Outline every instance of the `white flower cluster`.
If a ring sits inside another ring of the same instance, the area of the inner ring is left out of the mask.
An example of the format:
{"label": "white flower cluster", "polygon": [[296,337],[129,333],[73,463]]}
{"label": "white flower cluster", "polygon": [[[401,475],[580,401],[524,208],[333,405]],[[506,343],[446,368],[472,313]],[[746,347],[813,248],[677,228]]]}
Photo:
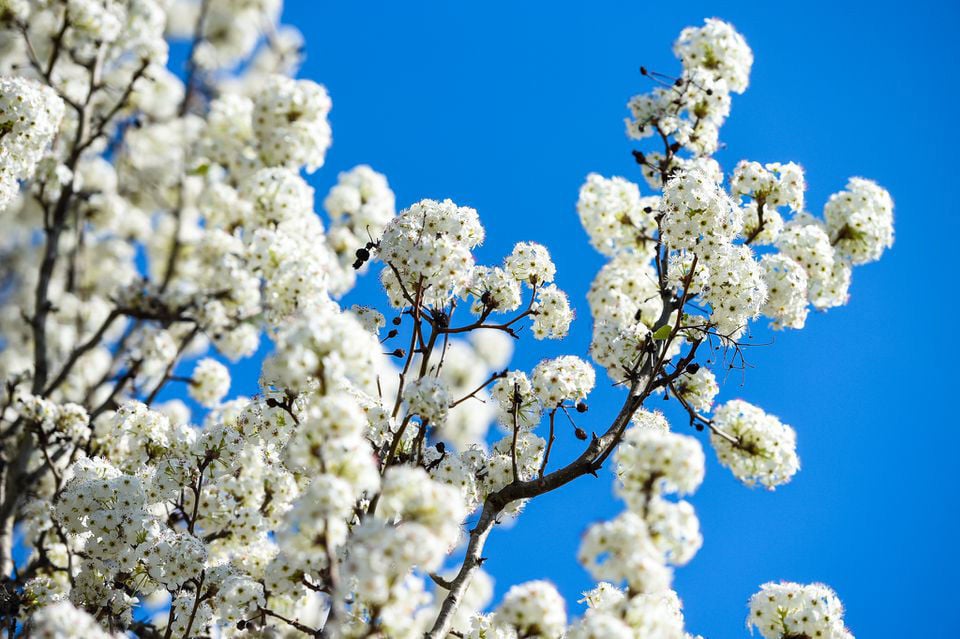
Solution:
{"label": "white flower cluster", "polygon": [[543,408],[538,395],[534,390],[533,383],[525,373],[518,371],[510,371],[495,383],[492,389],[492,396],[498,405],[500,422],[512,428],[514,413],[517,420],[517,426],[526,429],[536,427],[540,420]]}
{"label": "white flower cluster", "polygon": [[418,416],[425,423],[429,423],[436,427],[442,426],[446,418],[451,400],[445,383],[440,379],[433,377],[424,377],[410,383],[404,390],[404,398],[407,404],[409,414]]}
{"label": "white flower cluster", "polygon": [[58,130],[65,111],[64,102],[51,88],[27,79],[16,77],[1,77],[0,82],[0,210],[6,207],[15,197],[19,189],[19,181],[30,178]]}
{"label": "white flower cluster", "polygon": [[93,2],[82,0],[68,0],[68,8],[71,18],[71,26],[76,31],[73,36],[84,36],[94,40],[113,42],[120,34],[125,16],[124,3],[113,0],[102,2]]}
{"label": "white flower cluster", "polygon": [[473,279],[467,292],[473,296],[474,301],[471,307],[471,312],[479,316],[487,309],[502,313],[513,311],[520,307],[522,300],[521,284],[509,273],[501,267],[491,267],[477,266],[473,272]]}
{"label": "white flower cluster", "polygon": [[422,567],[431,570],[444,555],[447,548],[456,542],[460,532],[460,525],[466,514],[459,491],[454,488],[433,480],[423,469],[409,467],[394,467],[387,472],[381,488],[379,516],[387,520],[399,520],[425,527],[433,537],[432,550],[437,559]]}
{"label": "white flower cluster", "polygon": [[189,386],[190,395],[200,404],[209,408],[215,407],[229,392],[230,384],[230,373],[226,366],[210,358],[204,358],[198,362],[193,372]]}
{"label": "white flower cluster", "polygon": [[264,168],[255,172],[241,182],[237,193],[243,201],[237,207],[242,209],[246,205],[251,207],[250,214],[255,225],[270,228],[302,217],[305,212],[312,210],[314,195],[313,189],[295,172],[282,168]]}
{"label": "white flower cluster", "polygon": [[591,285],[588,296],[593,316],[598,322],[607,321],[618,326],[629,327],[639,322],[648,328],[652,328],[662,312],[663,304],[658,291],[657,273],[649,261],[630,253],[620,253],[604,266],[598,273]]}
{"label": "white flower cluster", "polygon": [[743,37],[730,24],[717,19],[706,19],[703,27],[688,27],[683,30],[674,46],[674,52],[683,63],[685,68],[701,68],[727,83],[731,91],[741,93],[746,90],[753,61],[753,54]]}
{"label": "white flower cluster", "polygon": [[351,276],[354,272],[353,265],[361,249],[366,250],[366,245],[379,239],[385,227],[396,215],[394,194],[388,184],[386,177],[366,165],[361,165],[338,175],[338,183],[332,187],[324,201],[324,207],[330,218],[331,224],[327,234],[329,243],[338,257],[342,266]]}
{"label": "white flower cluster", "polygon": [[[889,193],[871,181],[860,178],[851,178],[846,191],[832,195],[824,208],[824,223],[804,212],[784,225],[775,210],[767,208],[764,213],[765,227],[756,237],[776,246],[780,253],[763,256],[770,297],[762,312],[772,319],[774,328],[802,328],[807,314],[807,303],[821,310],[847,303],[852,266],[874,261],[893,243],[893,204]],[[747,210],[748,227],[757,223],[755,199]]]}
{"label": "white flower cluster", "polygon": [[629,597],[611,584],[601,583],[595,592],[586,595],[591,610],[572,628],[569,637],[634,636],[683,637],[683,622],[678,600],[671,590],[672,572],[670,565],[682,565],[688,562],[703,544],[698,520],[689,502],[668,500],[664,496],[671,493],[685,494],[694,491],[703,480],[704,458],[699,442],[693,438],[671,433],[663,415],[640,410],[633,418],[634,425],[625,432],[624,441],[615,453],[618,492],[626,501],[628,510],[612,520],[592,525],[583,537],[579,553],[580,560],[595,579],[628,583]]}
{"label": "white flower cluster", "polygon": [[152,579],[169,590],[175,590],[187,581],[198,577],[207,558],[207,550],[202,541],[188,533],[178,533],[168,530],[161,530],[141,552],[148,562],[147,572]]}
{"label": "white flower cluster", "polygon": [[700,296],[709,304],[712,311],[710,318],[721,335],[738,336],[745,330],[748,321],[758,315],[766,300],[767,288],[763,270],[750,248],[744,245],[727,245],[713,254],[711,259],[705,260],[709,273],[706,286]]}
{"label": "white flower cluster", "polygon": [[83,637],[85,639],[118,639],[125,636],[122,632],[112,634],[106,631],[93,616],[77,608],[68,601],[61,601],[41,608],[30,617],[26,630],[26,636],[34,637],[38,639],[63,639]]}
{"label": "white flower cluster", "polygon": [[577,205],[577,209],[581,222],[595,249],[607,256],[613,256],[627,248],[645,256],[651,256],[656,243],[654,237],[657,227],[654,214],[660,201],[655,197],[641,197],[638,186],[621,177],[605,178],[595,173],[591,173],[581,188]]}
{"label": "white flower cluster", "polygon": [[690,169],[679,173],[664,186],[662,203],[664,218],[662,223],[663,241],[669,247],[676,250],[682,249],[697,250],[702,259],[708,259],[712,251],[731,242],[742,229],[742,216],[736,204],[719,186],[712,176],[699,169]]}
{"label": "white flower cluster", "polygon": [[[231,67],[245,59],[254,51],[263,32],[273,28],[282,8],[282,0],[208,0],[204,3],[193,0],[175,0],[168,13],[173,35],[183,38],[193,38],[198,22],[202,27],[194,59],[201,68],[212,70]],[[198,21],[201,10],[205,12],[202,24]],[[264,89],[259,85],[258,90]]]}
{"label": "white flower cluster", "polygon": [[624,441],[615,454],[618,480],[618,492],[634,510],[642,509],[652,493],[670,493],[689,494],[695,491],[703,481],[705,457],[697,439],[669,432],[666,421],[661,414],[642,411],[635,419],[637,424],[624,432]]}
{"label": "white flower cluster", "polygon": [[504,259],[504,268],[516,281],[525,283],[529,286],[536,286],[545,284],[553,281],[556,269],[545,246],[532,242],[520,242],[514,248],[511,254]]}
{"label": "white flower cluster", "polygon": [[659,293],[657,273],[650,262],[635,254],[627,252],[618,254],[600,270],[591,285],[588,297],[594,321],[594,329],[591,351],[592,358],[607,370],[608,375],[616,381],[622,381],[628,372],[637,366],[649,339],[650,330],[657,322],[663,310],[663,301]]}
{"label": "white flower cluster", "polygon": [[328,246],[321,222],[312,212],[312,190],[299,175],[284,169],[262,169],[251,176],[243,185],[245,199],[253,204],[253,215],[259,219],[250,235],[247,250],[248,266],[254,275],[264,282],[262,296],[269,313],[268,319],[277,324],[295,312],[326,303],[329,293],[343,293],[352,281],[340,266],[332,249]]}
{"label": "white flower cluster", "polygon": [[[721,335],[735,337],[742,333],[748,320],[760,312],[766,297],[766,285],[763,270],[747,246],[732,244],[742,230],[743,216],[738,206],[717,184],[718,177],[705,163],[680,172],[667,183],[662,200],[659,205],[662,215],[659,226],[664,244],[671,250],[668,275],[672,285],[700,296],[711,308],[711,320]],[[660,318],[663,300],[656,272],[645,259],[621,252],[602,270],[591,287],[590,300],[595,322],[593,354],[615,379],[622,379],[626,371],[635,366],[647,339],[647,332]]]}
{"label": "white flower cluster", "polygon": [[[717,149],[719,129],[729,113],[731,92],[742,93],[748,85],[753,56],[743,37],[729,24],[715,19],[708,19],[703,27],[691,27],[683,30],[674,45],[674,53],[682,62],[684,69],[682,75],[671,85],[657,88],[647,94],[635,96],[628,104],[634,118],[627,120],[627,131],[630,138],[641,139],[654,135],[673,136],[679,144],[697,155],[710,155]],[[671,167],[669,159],[657,152],[646,155],[647,167],[654,169],[647,176],[652,185],[659,186],[663,174]]]}
{"label": "white flower cluster", "polygon": [[[710,155],[719,148],[719,129],[729,114],[731,100],[728,88],[723,80],[718,80],[702,69],[692,69],[669,88],[657,87],[652,92],[632,97],[628,103],[633,119],[626,119],[627,133],[629,137],[640,140],[654,135],[673,136],[677,143],[697,156]],[[683,161],[675,157],[665,157],[663,153],[655,151],[645,155],[642,160],[644,177],[649,185],[655,188],[662,186],[664,174],[669,169],[684,165]]]}
{"label": "white flower cluster", "polygon": [[892,246],[894,234],[893,229],[893,202],[889,193],[874,182],[863,178],[852,178],[848,181],[847,189],[831,196],[824,208],[824,215],[827,231],[838,253],[855,265],[862,264],[878,260],[884,251]]}
{"label": "white flower cluster", "polygon": [[382,273],[384,285],[393,304],[398,307],[406,306],[429,284],[425,297],[435,306],[442,306],[462,292],[469,284],[474,263],[471,250],[484,240],[484,232],[475,209],[458,206],[451,201],[423,200],[404,210],[386,226],[379,247],[379,257],[386,265]]}
{"label": "white flower cluster", "polygon": [[386,326],[386,319],[382,313],[373,307],[368,306],[354,305],[350,310],[368,332],[374,335],[378,335],[383,327]]}
{"label": "white flower cluster", "polygon": [[595,383],[595,374],[591,364],[575,356],[562,356],[557,358],[542,361],[533,369],[532,376],[533,391],[539,401],[545,408],[552,409],[566,402],[576,403],[584,400],[593,388]]}
{"label": "white flower cluster", "polygon": [[659,592],[670,588],[673,573],[666,564],[664,555],[653,541],[651,531],[644,517],[628,510],[613,520],[592,525],[583,537],[579,552],[580,561],[595,579],[606,579],[616,582],[627,581],[631,589],[637,592]]}
{"label": "white flower cluster", "polygon": [[714,399],[719,392],[719,388],[714,373],[706,367],[700,366],[693,373],[688,368],[677,379],[675,386],[680,398],[695,410],[702,413],[707,412],[711,409]]}
{"label": "white flower cluster", "polygon": [[512,586],[494,613],[496,626],[505,626],[515,631],[517,637],[528,637],[532,639],[559,639],[563,636],[566,625],[565,602],[554,586],[546,581],[531,581],[521,584]]}
{"label": "white flower cluster", "polygon": [[[351,551],[342,565],[345,582],[360,603],[380,609],[387,636],[408,636],[422,631],[412,612],[430,599],[424,596],[422,580],[409,575],[414,566],[425,571],[435,571],[459,536],[461,523],[466,514],[460,490],[433,480],[421,468],[391,467],[384,477],[376,518],[367,518],[352,531]],[[362,627],[352,628],[349,620],[337,620],[333,627],[334,636],[352,637],[363,633]]]}
{"label": "white flower cluster", "polygon": [[567,639],[637,639],[649,637],[659,639],[696,639],[684,631],[684,621],[681,602],[676,593],[670,590],[647,594],[629,594],[608,583],[602,582],[595,588],[584,594],[584,600],[589,606],[584,616],[571,626],[567,634]]}
{"label": "white flower cluster", "polygon": [[[552,282],[557,271],[545,246],[530,242],[520,242],[504,260],[503,267],[476,266],[471,252],[485,237],[475,209],[457,206],[449,200],[442,202],[424,200],[403,211],[386,226],[379,243],[378,258],[386,264],[380,276],[392,306],[400,308],[417,303],[442,309],[456,298],[474,297],[470,310],[484,319],[491,314],[516,310],[521,302],[521,284],[531,288],[534,296],[524,314],[533,317],[532,333],[536,339],[558,339],[566,335],[574,316],[566,294]],[[512,321],[501,328],[510,327]]]}
{"label": "white flower cluster", "polygon": [[[846,191],[833,195],[824,210],[825,224],[803,213],[805,182],[802,168],[794,163],[739,162],[731,175],[729,196],[721,187],[722,173],[710,156],[717,147],[717,134],[730,108],[729,93],[746,89],[754,56],[741,36],[727,23],[712,18],[702,27],[684,29],[673,48],[685,70],[671,86],[659,86],[650,93],[633,98],[629,104],[633,118],[627,122],[628,134],[636,140],[658,135],[664,140],[665,150],[636,155],[650,186],[663,190],[663,198],[649,209],[659,215],[658,237],[673,252],[658,267],[666,266],[671,285],[698,296],[707,304],[715,330],[729,340],[742,336],[749,320],[762,313],[771,319],[773,328],[801,328],[806,321],[808,303],[821,310],[846,303],[852,265],[877,259],[892,243],[892,201],[888,193],[868,180],[852,178]],[[616,359],[616,353],[633,355],[633,349],[613,346],[643,340],[643,333],[616,316],[628,310],[621,287],[600,280],[593,285],[591,304],[596,321],[594,353],[617,381],[624,377],[619,368],[630,364]],[[628,229],[633,218],[622,202],[642,199],[611,188],[599,189],[602,179],[592,175],[581,190],[578,210],[594,246],[606,254],[617,256],[621,241],[610,234]],[[741,238],[753,247],[774,246],[780,253],[759,256],[763,264],[743,246],[734,244]],[[640,300],[657,300],[658,290],[629,295],[635,309]],[[791,222],[784,222],[782,206],[797,215]],[[694,158],[681,157],[680,150],[692,152]],[[646,273],[637,272],[634,280],[645,279]]]}
{"label": "white flower cluster", "polygon": [[761,590],[752,596],[749,602],[749,612],[747,623],[751,629],[756,628],[764,639],[787,639],[793,637],[813,637],[827,639],[853,639],[853,635],[844,625],[842,604],[833,590],[824,584],[803,585],[791,582],[771,583],[761,585]]}
{"label": "white flower cluster", "polygon": [[[263,504],[264,472],[247,462],[243,478],[236,477],[231,469],[243,454],[244,443],[235,431],[211,424],[198,439],[191,428],[173,428],[167,420],[140,405],[127,406],[119,417],[123,442],[109,452],[118,459],[128,450],[129,464],[138,468],[138,475],[126,473],[100,458],[81,458],[67,470],[67,480],[54,505],[53,516],[64,532],[65,552],[83,556],[82,569],[68,595],[72,604],[89,609],[108,608],[123,624],[129,624],[136,599],[129,593],[179,592],[187,582],[207,585],[210,595],[218,592],[220,620],[230,623],[263,604],[262,587],[224,560],[221,544],[210,544],[193,532],[234,537],[227,547],[241,548],[255,539],[254,530],[266,525],[272,511]],[[274,504],[285,503],[280,474],[270,477]],[[169,509],[187,519],[189,528],[167,527]],[[197,620],[201,629],[213,619],[210,604]],[[193,608],[199,592],[173,607]],[[235,586],[244,580],[249,584],[239,592]],[[212,461],[223,464],[227,471],[218,471]],[[186,616],[177,621],[183,629]]]}
{"label": "white flower cluster", "polygon": [[565,337],[574,318],[574,313],[570,306],[568,296],[554,284],[550,284],[538,290],[537,299],[533,307],[535,314],[532,329],[533,336],[537,339],[559,339]]}
{"label": "white flower cluster", "polygon": [[[439,423],[431,421],[430,426],[438,429],[437,436],[460,451],[466,451],[473,446],[485,443],[488,429],[497,415],[496,401],[491,401],[486,385],[492,376],[500,374],[509,361],[513,351],[513,338],[501,331],[485,329],[471,332],[468,340],[450,340],[445,349],[434,352],[428,364],[428,371],[438,372],[437,377],[445,386],[450,408],[445,410],[445,418]],[[473,494],[471,471],[456,457],[448,455],[439,462],[433,476],[437,479],[462,486],[467,493]]]}
{"label": "white flower cluster", "polygon": [[331,131],[327,116],[333,104],[324,86],[308,80],[296,80],[280,75],[273,75],[259,91],[254,101],[253,120],[261,159],[268,166],[284,166],[290,168],[305,166],[308,172],[312,172],[323,165],[326,152],[331,143]]}
{"label": "white flower cluster", "polygon": [[845,301],[846,292],[844,287],[842,299],[824,293],[833,287],[837,267],[845,268],[841,261],[837,260],[827,232],[817,223],[804,224],[799,222],[787,226],[778,238],[777,245],[782,254],[793,260],[803,268],[806,273],[808,282],[808,298],[818,309],[834,306]]}
{"label": "white flower cluster", "polygon": [[808,302],[807,298],[808,282],[807,271],[797,262],[782,253],[764,255],[761,259],[768,295],[767,299],[761,311],[766,316],[773,320],[772,324],[773,328],[803,328],[808,312]]}
{"label": "white flower cluster", "polygon": [[731,177],[730,190],[733,197],[748,196],[753,200],[772,207],[787,206],[794,212],[803,211],[805,186],[803,169],[795,163],[769,163],[765,165],[745,160],[737,164]]}
{"label": "white flower cluster", "polygon": [[263,585],[246,575],[232,573],[228,573],[223,579],[216,593],[217,616],[223,625],[236,627],[237,622],[246,619],[267,604]]}
{"label": "white flower cluster", "polygon": [[[317,454],[326,442],[333,440],[351,440],[349,444],[345,443],[341,444],[341,448],[353,448],[353,441],[363,434],[368,422],[358,402],[348,395],[325,395],[308,399],[300,414],[300,424],[286,449],[289,464],[295,468],[307,468],[316,467],[322,469],[330,461]],[[367,470],[362,468],[361,473]]]}
{"label": "white flower cluster", "polygon": [[65,487],[55,507],[55,515],[66,531],[76,534],[90,533],[84,544],[86,552],[97,559],[113,561],[122,556],[128,561],[136,561],[134,550],[145,530],[144,526],[147,515],[143,482],[140,478],[122,473],[104,460],[100,459],[80,460],[73,469],[73,478]]}
{"label": "white flower cluster", "polygon": [[738,479],[751,486],[759,483],[770,489],[789,481],[799,469],[799,461],[796,451],[796,434],[792,428],[781,423],[777,418],[742,400],[732,400],[718,407],[713,415],[713,423],[722,432],[736,441],[734,442],[715,431],[711,433],[711,440],[721,463],[729,468]]}
{"label": "white flower cluster", "polygon": [[278,333],[275,344],[276,351],[264,364],[263,378],[278,387],[297,391],[310,390],[315,384],[333,390],[346,381],[365,390],[375,390],[376,384],[374,362],[379,358],[381,350],[376,338],[353,316],[326,305],[308,317],[301,317],[291,323]]}
{"label": "white flower cluster", "polygon": [[85,441],[90,433],[89,423],[90,419],[86,409],[81,405],[70,402],[58,404],[50,400],[29,393],[18,388],[14,398],[17,411],[19,416],[35,424],[45,431],[52,433],[58,433],[75,442]]}

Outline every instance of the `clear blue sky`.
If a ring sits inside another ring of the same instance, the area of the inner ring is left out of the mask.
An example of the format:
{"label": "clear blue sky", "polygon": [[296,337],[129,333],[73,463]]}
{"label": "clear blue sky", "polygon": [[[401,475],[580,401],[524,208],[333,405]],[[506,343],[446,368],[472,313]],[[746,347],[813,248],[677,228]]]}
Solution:
{"label": "clear blue sky", "polygon": [[[764,580],[823,581],[835,587],[848,607],[847,622],[858,637],[956,637],[956,624],[945,615],[957,602],[958,543],[957,455],[960,429],[948,411],[957,349],[948,324],[959,309],[952,293],[958,227],[956,189],[958,6],[956,2],[735,2],[446,2],[410,3],[288,0],[284,18],[306,33],[308,59],[300,75],[324,83],[332,94],[334,142],[326,167],[311,178],[320,198],[343,170],[363,161],[386,173],[402,207],[424,197],[447,198],[478,208],[489,234],[480,259],[496,263],[519,239],[539,240],[551,249],[580,318],[566,341],[522,350],[515,364],[528,368],[545,355],[586,353],[591,329],[585,291],[602,260],[589,246],[573,210],[578,187],[590,170],[640,180],[623,132],[624,102],[647,89],[639,65],[671,73],[679,69],[669,47],[681,28],[713,15],[731,21],[746,37],[757,57],[748,93],[734,98],[732,114],[721,136],[729,147],[717,156],[728,170],[739,159],[800,162],[806,169],[813,211],[852,174],[874,178],[891,191],[896,202],[897,243],[881,262],[856,269],[849,306],[812,316],[803,332],[777,333],[774,344],[749,352],[753,370],[728,378],[720,398],[742,397],[780,416],[798,430],[802,470],[792,483],[772,493],[742,487],[708,454],[707,480],[694,498],[706,544],[690,565],[677,571],[676,587],[685,602],[689,629],[713,639],[744,637],[745,601]],[[498,578],[497,597],[513,582],[550,577],[572,603],[592,582],[574,559],[580,535],[587,523],[619,512],[608,474],[535,501],[512,531],[496,530],[489,543],[487,568]],[[619,405],[619,394],[602,381],[583,426],[600,431]],[[249,363],[234,389],[255,391],[256,362]],[[663,406],[680,431],[685,423],[670,402]],[[769,332],[759,329],[756,342],[768,342]]]}

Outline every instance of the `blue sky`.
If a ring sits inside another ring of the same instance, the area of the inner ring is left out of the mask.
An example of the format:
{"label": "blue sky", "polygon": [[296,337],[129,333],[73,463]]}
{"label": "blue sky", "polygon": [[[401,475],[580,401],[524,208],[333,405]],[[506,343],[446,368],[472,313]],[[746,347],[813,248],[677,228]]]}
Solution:
{"label": "blue sky", "polygon": [[[956,637],[947,615],[960,593],[955,576],[960,566],[956,456],[960,431],[950,411],[950,372],[959,355],[947,322],[958,311],[952,285],[958,225],[953,155],[957,145],[958,4],[949,2],[658,3],[626,2],[319,2],[288,0],[284,18],[306,34],[308,57],[300,75],[326,84],[333,98],[334,143],[325,167],[311,178],[320,199],[339,172],[364,161],[387,175],[402,207],[424,197],[447,198],[478,208],[489,234],[480,261],[497,262],[518,240],[536,240],[549,246],[558,265],[558,283],[569,292],[580,317],[567,340],[557,343],[522,342],[515,364],[528,369],[544,356],[587,353],[591,328],[585,293],[602,260],[589,245],[573,210],[579,185],[590,170],[640,180],[622,125],[626,99],[649,88],[638,67],[677,72],[670,45],[681,29],[713,15],[731,21],[746,37],[756,56],[749,91],[733,100],[732,114],[720,137],[729,147],[716,156],[728,170],[740,159],[799,162],[807,169],[809,207],[814,211],[853,174],[873,178],[890,190],[896,202],[897,243],[881,262],[856,269],[849,306],[812,316],[803,331],[773,334],[761,328],[749,353],[750,371],[728,375],[720,399],[742,397],[777,415],[797,429],[802,469],[792,483],[772,493],[742,487],[708,454],[707,480],[694,498],[706,543],[692,563],[677,571],[676,588],[685,602],[689,629],[713,639],[744,637],[745,602],[765,580],[823,581],[833,586],[847,605],[847,623],[858,637]],[[620,512],[608,474],[536,500],[512,530],[494,530],[486,566],[497,578],[497,599],[512,582],[547,577],[574,603],[592,581],[574,559],[580,535],[588,523]],[[603,378],[582,426],[599,431],[619,407],[620,395]],[[257,361],[242,365],[234,391],[255,391]],[[673,401],[662,404],[678,431],[687,428]],[[563,441],[559,454],[575,455],[577,442]],[[358,292],[368,296],[376,290],[370,280]]]}

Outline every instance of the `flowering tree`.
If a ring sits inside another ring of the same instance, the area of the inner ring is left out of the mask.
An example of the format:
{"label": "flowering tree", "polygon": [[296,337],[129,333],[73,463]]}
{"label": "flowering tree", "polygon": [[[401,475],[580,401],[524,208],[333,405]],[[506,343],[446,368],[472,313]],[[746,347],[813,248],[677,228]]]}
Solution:
{"label": "flowering tree", "polygon": [[[740,399],[713,407],[719,386],[709,365],[736,363],[756,317],[768,317],[775,329],[802,329],[810,306],[823,310],[846,303],[852,266],[876,260],[892,243],[892,199],[872,181],[853,177],[816,218],[805,210],[803,169],[794,163],[739,162],[727,180],[713,156],[732,95],[746,90],[753,54],[733,27],[716,19],[683,31],[673,48],[683,67],[675,77],[642,69],[653,90],[629,101],[628,137],[651,145],[632,152],[651,195],[624,178],[588,175],[575,206],[592,246],[608,258],[588,293],[593,320],[592,360],[623,389],[623,406],[591,420],[597,433],[578,426],[595,382],[594,365],[573,355],[544,360],[529,372],[508,368],[514,344],[564,337],[574,317],[545,247],[521,241],[499,266],[476,265],[472,252],[485,236],[476,210],[447,201],[422,200],[397,213],[387,179],[365,165],[346,171],[324,200],[327,227],[314,212],[314,193],[300,174],[321,168],[331,138],[328,94],[318,83],[294,79],[302,43],[295,29],[277,26],[280,0],[0,0],[0,203],[2,222],[0,397],[0,628],[32,637],[259,637],[684,638],[686,633],[671,570],[690,561],[702,544],[696,513],[681,497],[698,489],[705,470],[701,440],[675,432],[646,401],[662,393],[677,398],[729,471],[746,484],[775,489],[799,470],[793,428]],[[625,512],[586,530],[578,558],[600,583],[585,595],[588,611],[571,622],[556,588],[545,580],[515,585],[489,614],[490,579],[482,570],[484,544],[497,523],[520,515],[526,502],[598,471],[612,465]],[[750,599],[748,623],[768,639],[848,638],[838,597],[823,584],[770,583]],[[232,380],[225,364],[254,354],[263,333],[274,343],[255,397],[226,400]],[[386,298],[346,310],[337,302],[367,270],[378,270]],[[167,38],[190,43],[185,73],[167,70]],[[182,401],[156,401],[165,388],[178,383],[207,411],[194,415]],[[581,453],[571,460],[550,454],[557,437],[581,439]]]}

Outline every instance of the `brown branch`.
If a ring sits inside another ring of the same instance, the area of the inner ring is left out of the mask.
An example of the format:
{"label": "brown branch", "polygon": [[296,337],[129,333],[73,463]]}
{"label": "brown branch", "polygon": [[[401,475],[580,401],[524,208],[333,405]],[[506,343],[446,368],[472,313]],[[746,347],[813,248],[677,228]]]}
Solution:
{"label": "brown branch", "polygon": [[495,372],[485,381],[468,394],[455,401],[449,405],[451,409],[471,398],[476,396],[477,393],[491,383],[506,376],[508,369],[504,369],[503,371]]}
{"label": "brown branch", "polygon": [[755,240],[764,229],[765,225],[764,212],[765,198],[761,196],[756,199],[757,205],[758,223],[757,225],[744,241],[744,244],[749,245]]}
{"label": "brown branch", "polygon": [[180,358],[186,349],[200,331],[200,326],[194,326],[181,343],[175,355],[169,363],[162,378],[147,397],[144,402],[147,406],[151,405],[167,382],[171,379],[173,370],[179,362]]}
{"label": "brown branch", "polygon": [[555,439],[555,420],[556,408],[555,408],[549,412],[549,433],[543,461],[539,470],[538,477],[542,479],[548,464],[550,455]]}
{"label": "brown branch", "polygon": [[205,570],[201,572],[201,573],[199,578],[196,583],[195,599],[187,625],[182,639],[189,639],[191,631],[193,627],[199,607],[203,600],[201,592],[205,578]]}
{"label": "brown branch", "polygon": [[518,413],[521,400],[519,390],[519,383],[514,383],[514,391],[512,399],[512,428],[511,459],[513,476],[514,482],[519,481],[520,478],[518,470],[517,453],[517,446],[519,430]]}
{"label": "brown branch", "polygon": [[98,330],[85,342],[75,348],[62,367],[59,373],[43,392],[43,396],[48,396],[64,381],[71,371],[73,367],[83,355],[98,345],[115,320],[120,317],[121,313],[118,309],[114,309],[109,314]]}
{"label": "brown branch", "polygon": [[321,631],[310,627],[296,620],[290,619],[279,614],[269,609],[263,608],[259,608],[258,613],[267,616],[277,619],[291,626],[302,633],[316,637],[320,636]]}

